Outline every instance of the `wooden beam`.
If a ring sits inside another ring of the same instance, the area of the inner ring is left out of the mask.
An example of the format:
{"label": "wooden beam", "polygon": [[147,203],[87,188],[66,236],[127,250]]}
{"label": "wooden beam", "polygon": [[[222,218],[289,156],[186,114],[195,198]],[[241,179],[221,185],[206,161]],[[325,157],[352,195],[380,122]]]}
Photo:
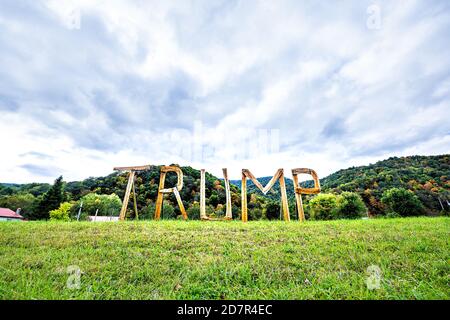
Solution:
{"label": "wooden beam", "polygon": [[248,221],[247,202],[247,188],[246,184],[247,180],[247,177],[244,171],[246,169],[242,170],[242,174],[241,193],[241,217],[243,222],[247,222]]}
{"label": "wooden beam", "polygon": [[162,171],[161,170],[160,177],[159,186],[157,199],[155,207],[155,214],[154,218],[155,220],[159,220],[161,215],[161,211],[163,200],[163,192],[160,191],[164,189],[165,179],[166,173]]}
{"label": "wooden beam", "polygon": [[137,205],[136,193],[135,186],[135,177],[133,180],[133,187],[132,185],[133,193],[133,201],[134,205],[135,217],[137,220],[139,219]]}
{"label": "wooden beam", "polygon": [[282,202],[283,214],[284,221],[290,221],[290,215],[288,203],[286,188],[284,176],[284,174],[282,171],[279,179],[281,198]]}
{"label": "wooden beam", "polygon": [[181,212],[184,220],[187,220],[188,218],[187,214],[186,212],[182,201],[178,190],[177,188],[173,188],[173,193],[174,193],[179,206]]}
{"label": "wooden beam", "polygon": [[116,167],[112,170],[117,171],[142,171],[149,170],[151,169],[151,165],[146,165],[142,166],[136,166],[120,167]]}
{"label": "wooden beam", "polygon": [[206,198],[205,183],[206,185],[205,178],[205,169],[201,169],[200,172],[201,173],[200,178],[200,219],[203,220],[208,220],[208,218],[206,214]]}
{"label": "wooden beam", "polygon": [[124,198],[120,214],[119,219],[122,221],[124,221],[126,216],[126,211],[128,206],[130,194],[134,179],[135,173],[134,171],[131,171],[129,175],[129,177],[128,181]]}
{"label": "wooden beam", "polygon": [[228,220],[232,220],[232,208],[231,199],[230,184],[227,172],[227,168],[222,168],[223,172],[225,188],[226,196],[226,210],[225,219]]}

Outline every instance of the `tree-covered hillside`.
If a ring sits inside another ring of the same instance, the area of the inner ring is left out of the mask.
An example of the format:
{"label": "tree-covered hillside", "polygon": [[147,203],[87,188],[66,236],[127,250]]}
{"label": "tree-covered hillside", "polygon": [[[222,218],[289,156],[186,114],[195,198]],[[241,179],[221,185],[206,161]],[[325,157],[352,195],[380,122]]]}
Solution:
{"label": "tree-covered hillside", "polygon": [[[84,180],[65,183],[64,189],[65,193],[65,200],[74,203],[73,209],[75,213],[80,206],[82,197],[91,193],[111,195],[116,194],[123,199],[128,179],[127,173],[115,172],[105,177],[89,178]],[[14,210],[21,206],[23,216],[33,219],[44,195],[50,188],[50,184],[42,184],[34,183],[25,185],[0,184],[0,207],[8,207]],[[137,206],[140,217],[149,218],[153,216],[158,190],[161,166],[151,166],[150,170],[137,173],[136,180]],[[180,193],[183,203],[191,218],[198,218],[199,214],[200,188],[200,171],[189,167],[181,167],[183,172],[183,187]],[[206,172],[206,202],[208,215],[224,216],[226,199],[224,184],[221,180]],[[162,218],[176,218],[180,213],[174,194],[165,195]],[[231,196],[234,216],[238,215],[240,211],[240,190],[235,186],[231,184]],[[171,172],[166,175],[165,187],[168,188],[176,185],[177,175]],[[133,217],[132,204],[130,200],[128,214]],[[118,212],[113,214],[118,215]]]}
{"label": "tree-covered hillside", "polygon": [[[354,167],[341,170],[321,179],[322,192],[340,195],[344,192],[354,192],[360,195],[371,215],[385,214],[387,210],[386,205],[381,200],[384,193],[392,188],[401,188],[412,191],[418,198],[425,208],[425,214],[437,215],[443,208],[448,211],[450,207],[450,154],[439,156],[427,156],[395,157],[366,166]],[[91,178],[81,181],[64,183],[64,200],[72,203],[73,215],[78,210],[83,197],[91,193],[110,195],[115,194],[123,199],[128,178],[126,173],[115,172],[105,177]],[[24,216],[28,218],[45,217],[35,212],[41,210],[44,196],[51,189],[49,184],[30,183],[21,185],[13,184],[0,184],[0,207],[7,207],[15,210],[20,207]],[[250,219],[279,219],[281,213],[278,181],[272,190],[265,197],[249,179],[248,182],[248,206]],[[137,203],[140,217],[151,218],[154,213],[159,184],[160,166],[152,166],[150,170],[138,173],[136,180]],[[184,175],[184,185],[180,194],[189,217],[193,219],[199,218],[200,184],[200,171],[189,167],[182,167]],[[206,173],[206,195],[207,215],[220,216],[224,215],[226,199],[223,180],[208,173]],[[241,206],[240,190],[241,180],[233,180],[231,186],[232,206],[233,216],[239,219]],[[171,195],[165,195],[162,218],[176,218],[180,213],[175,197]],[[290,211],[292,219],[297,219],[292,179],[285,177]],[[175,173],[169,173],[166,178],[166,187],[175,186],[177,178]],[[316,196],[304,196],[305,213],[309,216],[309,201]],[[265,186],[271,177],[257,178]],[[128,211],[130,217],[134,216],[131,202]],[[312,187],[312,181],[307,181],[302,184],[307,187]],[[101,214],[118,215],[118,212]]]}
{"label": "tree-covered hillside", "polygon": [[427,210],[429,214],[435,214],[442,210],[439,199],[447,209],[446,200],[450,201],[450,155],[429,156],[394,157],[366,166],[354,167],[338,171],[322,179],[321,184],[324,191],[329,192],[341,193],[343,191],[350,191],[359,193],[372,214],[379,214],[383,212],[383,206],[381,200],[383,192],[391,188],[404,188],[411,191],[416,194]]}

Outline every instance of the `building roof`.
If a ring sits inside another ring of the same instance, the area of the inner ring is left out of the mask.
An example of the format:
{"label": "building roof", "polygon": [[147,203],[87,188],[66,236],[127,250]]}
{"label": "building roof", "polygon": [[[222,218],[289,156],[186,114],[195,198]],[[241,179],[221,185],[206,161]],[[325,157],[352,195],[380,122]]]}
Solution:
{"label": "building roof", "polygon": [[0,208],[0,217],[11,218],[22,219],[24,218],[20,215],[9,209],[5,208]]}

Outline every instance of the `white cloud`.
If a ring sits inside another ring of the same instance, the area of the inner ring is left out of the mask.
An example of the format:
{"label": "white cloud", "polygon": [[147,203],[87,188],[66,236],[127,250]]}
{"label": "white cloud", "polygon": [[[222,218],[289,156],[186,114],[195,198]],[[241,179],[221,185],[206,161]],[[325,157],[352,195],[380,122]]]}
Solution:
{"label": "white cloud", "polygon": [[[447,153],[450,130],[448,91],[450,63],[448,31],[450,25],[449,4],[443,1],[376,2],[381,11],[381,29],[371,30],[366,27],[368,1],[343,2],[338,5],[289,1],[213,1],[147,2],[50,0],[43,3],[31,2],[26,6],[7,0],[0,3],[0,84],[1,150],[9,155],[1,160],[0,181],[16,182],[51,181],[60,173],[70,180],[106,174],[116,165],[176,163],[206,168],[221,177],[221,167],[228,167],[231,178],[240,178],[240,169],[247,167],[259,175],[271,175],[277,168],[312,167],[322,176],[341,168],[373,162],[394,155]],[[275,153],[257,152],[253,154],[247,150],[264,151],[250,143],[251,139],[263,139],[270,131],[280,136]],[[195,123],[203,125],[204,158],[199,156],[195,133]],[[74,23],[79,12],[79,28]]]}

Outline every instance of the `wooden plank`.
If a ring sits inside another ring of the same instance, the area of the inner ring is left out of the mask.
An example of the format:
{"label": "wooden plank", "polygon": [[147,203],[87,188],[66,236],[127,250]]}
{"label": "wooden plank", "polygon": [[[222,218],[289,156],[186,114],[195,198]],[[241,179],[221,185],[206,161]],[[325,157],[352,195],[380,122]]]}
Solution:
{"label": "wooden plank", "polygon": [[151,165],[146,165],[142,166],[136,166],[120,167],[116,167],[112,170],[117,171],[142,171],[149,170],[151,169]]}
{"label": "wooden plank", "polygon": [[132,170],[129,175],[129,177],[128,181],[124,198],[120,214],[119,219],[122,221],[124,221],[126,216],[126,212],[128,205],[130,194],[134,178],[135,174],[134,170],[133,172]]}
{"label": "wooden plank", "polygon": [[133,193],[133,199],[134,205],[135,217],[137,221],[139,218],[137,206],[136,192],[135,187],[135,179],[134,177],[132,185]]}
{"label": "wooden plank", "polygon": [[231,199],[230,184],[227,172],[227,168],[223,168],[224,182],[225,186],[226,198],[226,210],[225,219],[228,220],[232,220],[232,208]]}
{"label": "wooden plank", "polygon": [[201,175],[200,184],[200,219],[205,220],[207,219],[206,210],[206,198],[205,183],[206,185],[205,178],[205,169],[201,169],[200,171]]}
{"label": "wooden plank", "polygon": [[155,207],[155,214],[154,218],[155,220],[159,220],[160,219],[162,206],[163,200],[163,196],[164,194],[160,191],[164,189],[165,178],[166,174],[165,172],[161,171],[160,176],[159,186],[157,199]]}
{"label": "wooden plank", "polygon": [[[297,192],[295,192],[296,203],[297,207],[297,212],[299,221],[302,222],[305,220],[303,206],[302,202],[301,193]],[[293,179],[294,189],[296,189],[298,185],[298,175],[293,173]]]}
{"label": "wooden plank", "polygon": [[187,214],[186,212],[182,201],[178,190],[177,188],[174,188],[173,193],[174,193],[182,214],[184,220],[187,220],[188,218]]}
{"label": "wooden plank", "polygon": [[288,202],[286,188],[284,176],[284,174],[282,170],[279,178],[280,190],[282,203],[283,215],[284,221],[290,221],[290,216]]}
{"label": "wooden plank", "polygon": [[242,171],[242,175],[241,194],[241,217],[243,222],[247,222],[248,221],[247,202],[247,177],[243,169]]}

